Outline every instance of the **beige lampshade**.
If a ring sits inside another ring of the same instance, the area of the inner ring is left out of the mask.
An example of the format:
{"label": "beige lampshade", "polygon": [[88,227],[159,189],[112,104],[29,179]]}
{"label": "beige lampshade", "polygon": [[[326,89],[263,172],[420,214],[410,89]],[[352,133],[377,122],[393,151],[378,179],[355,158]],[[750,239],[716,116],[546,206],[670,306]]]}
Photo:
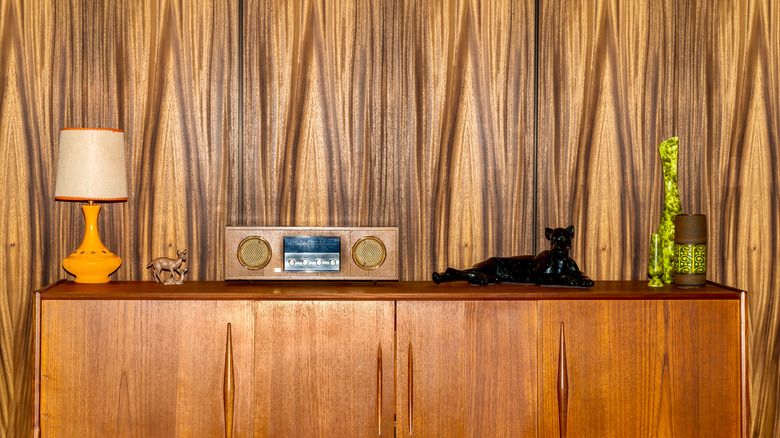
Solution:
{"label": "beige lampshade", "polygon": [[58,164],[56,175],[55,200],[96,201],[127,201],[127,187],[124,146],[124,136],[122,130],[82,128],[65,128],[60,131]]}

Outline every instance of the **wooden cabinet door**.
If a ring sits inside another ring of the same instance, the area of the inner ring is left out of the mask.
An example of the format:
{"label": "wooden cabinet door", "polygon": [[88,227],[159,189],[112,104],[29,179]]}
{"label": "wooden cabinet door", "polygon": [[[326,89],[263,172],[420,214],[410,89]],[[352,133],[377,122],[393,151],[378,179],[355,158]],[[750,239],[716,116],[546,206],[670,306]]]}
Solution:
{"label": "wooden cabinet door", "polygon": [[397,431],[399,437],[419,436],[464,437],[537,437],[537,359],[536,355],[537,317],[536,301],[450,301],[428,302],[402,301],[397,303]]}
{"label": "wooden cabinet door", "polygon": [[227,324],[231,323],[235,386],[234,425],[235,436],[247,436],[251,427],[250,405],[253,323],[252,302],[106,300],[43,300],[41,315],[41,435],[56,437],[120,437],[225,436],[224,392]]}
{"label": "wooden cabinet door", "polygon": [[342,437],[393,436],[394,305],[393,301],[265,301],[256,303],[254,391],[254,432],[256,437],[306,437],[323,436]]}
{"label": "wooden cabinet door", "polygon": [[[540,436],[598,437],[646,437],[667,436],[740,437],[740,333],[739,302],[735,300],[653,300],[565,301],[541,301],[539,357],[541,361],[540,396]],[[564,406],[565,434],[559,432],[559,406]],[[565,367],[561,362],[561,326],[563,322]],[[561,380],[567,381],[562,391],[558,390]]]}

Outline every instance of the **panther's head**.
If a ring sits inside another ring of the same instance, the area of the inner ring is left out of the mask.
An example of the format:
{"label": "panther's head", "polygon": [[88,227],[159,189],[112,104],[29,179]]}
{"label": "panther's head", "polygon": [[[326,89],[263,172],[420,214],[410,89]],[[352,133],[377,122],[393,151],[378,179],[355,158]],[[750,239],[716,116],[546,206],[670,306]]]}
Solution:
{"label": "panther's head", "polygon": [[551,241],[551,246],[550,251],[555,258],[560,259],[568,258],[569,250],[571,246],[571,242],[574,235],[574,228],[571,224],[568,228],[554,228],[556,229],[546,228],[545,233],[546,238]]}

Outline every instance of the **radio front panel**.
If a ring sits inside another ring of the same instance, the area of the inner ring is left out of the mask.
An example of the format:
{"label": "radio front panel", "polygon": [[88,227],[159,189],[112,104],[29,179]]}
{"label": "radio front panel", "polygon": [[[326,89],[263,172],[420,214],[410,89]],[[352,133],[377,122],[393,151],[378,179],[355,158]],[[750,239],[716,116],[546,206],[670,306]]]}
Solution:
{"label": "radio front panel", "polygon": [[226,227],[225,280],[293,279],[376,280],[398,280],[398,262],[397,255],[398,229],[394,227],[351,227],[347,228],[333,227]]}

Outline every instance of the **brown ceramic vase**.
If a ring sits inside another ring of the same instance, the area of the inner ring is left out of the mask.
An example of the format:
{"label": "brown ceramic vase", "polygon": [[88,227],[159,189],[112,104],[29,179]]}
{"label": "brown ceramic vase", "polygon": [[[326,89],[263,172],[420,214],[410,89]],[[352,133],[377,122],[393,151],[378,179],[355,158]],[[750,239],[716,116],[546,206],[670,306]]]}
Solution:
{"label": "brown ceramic vase", "polygon": [[675,265],[674,284],[681,286],[700,286],[706,283],[706,269],[707,259],[706,255],[707,239],[707,229],[706,216],[702,214],[680,214],[675,217]]}

